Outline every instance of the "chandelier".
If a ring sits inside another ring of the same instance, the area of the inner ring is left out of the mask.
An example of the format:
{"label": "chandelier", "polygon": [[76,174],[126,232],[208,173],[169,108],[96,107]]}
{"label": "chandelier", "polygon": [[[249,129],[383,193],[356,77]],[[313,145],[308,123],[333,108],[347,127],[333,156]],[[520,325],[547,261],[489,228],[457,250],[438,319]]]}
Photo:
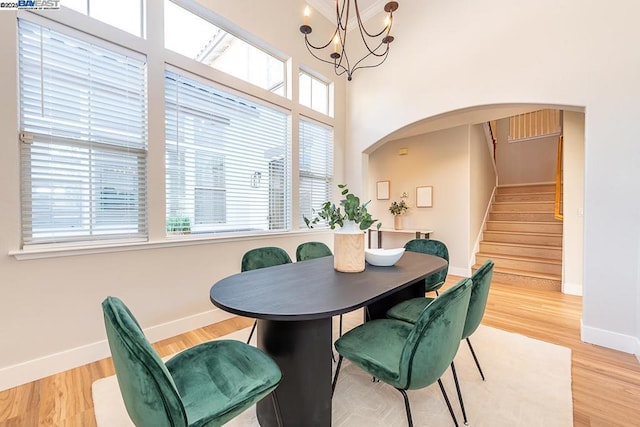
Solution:
{"label": "chandelier", "polygon": [[[390,34],[393,21],[393,13],[398,7],[398,2],[390,1],[384,6],[384,10],[387,14],[384,27],[378,33],[370,33],[365,27],[362,21],[358,5],[358,0],[335,0],[336,27],[328,41],[324,44],[315,45],[309,41],[309,35],[312,31],[309,21],[310,9],[306,7],[304,13],[304,23],[300,28],[301,33],[304,34],[305,44],[310,53],[318,60],[333,65],[335,73],[339,76],[346,73],[347,80],[351,81],[354,72],[361,68],[373,68],[382,64],[388,56],[390,43],[395,39]],[[355,9],[356,20],[364,48],[364,57],[352,63],[347,54],[346,47],[348,32],[348,27],[352,2]]]}

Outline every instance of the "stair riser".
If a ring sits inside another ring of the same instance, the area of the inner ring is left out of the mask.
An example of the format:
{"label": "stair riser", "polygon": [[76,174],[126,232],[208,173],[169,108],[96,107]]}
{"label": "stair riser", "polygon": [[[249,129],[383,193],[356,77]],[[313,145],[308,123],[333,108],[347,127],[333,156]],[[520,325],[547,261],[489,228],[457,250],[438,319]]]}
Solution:
{"label": "stair riser", "polygon": [[492,281],[530,288],[549,290],[557,291],[561,291],[561,280],[546,279],[526,276],[516,275],[513,274],[494,271]]}
{"label": "stair riser", "polygon": [[496,194],[495,199],[496,202],[508,202],[531,201],[538,201],[555,202],[555,193],[541,193],[539,194]]}
{"label": "stair riser", "polygon": [[515,211],[536,212],[541,212],[554,213],[554,203],[552,202],[524,203],[512,202],[493,203],[491,211],[494,212],[500,212],[507,211],[511,212]]}
{"label": "stair riser", "polygon": [[562,236],[535,235],[515,234],[509,234],[497,233],[490,231],[484,231],[483,236],[483,240],[487,242],[499,242],[503,243],[526,244],[539,245],[558,246],[562,246]]}
{"label": "stair riser", "polygon": [[539,262],[532,261],[509,259],[480,255],[476,255],[476,263],[483,264],[489,257],[494,261],[496,267],[499,267],[539,273],[543,273],[561,275],[562,269],[561,264],[538,263]]}
{"label": "stair riser", "polygon": [[554,221],[554,214],[551,212],[492,212],[489,216],[489,220],[494,221],[541,221],[550,222]]}
{"label": "stair riser", "polygon": [[522,232],[545,233],[553,233],[562,234],[562,223],[553,224],[537,223],[526,223],[491,221],[487,221],[487,230],[492,231],[505,231]]}
{"label": "stair riser", "polygon": [[509,256],[518,256],[542,258],[551,259],[561,261],[562,259],[562,250],[559,248],[545,248],[521,246],[509,246],[494,244],[487,242],[480,242],[480,252],[488,254],[495,254]]}
{"label": "stair riser", "polygon": [[534,193],[551,192],[555,192],[555,184],[542,184],[540,185],[518,186],[500,187],[500,185],[497,189],[497,194],[515,194]]}

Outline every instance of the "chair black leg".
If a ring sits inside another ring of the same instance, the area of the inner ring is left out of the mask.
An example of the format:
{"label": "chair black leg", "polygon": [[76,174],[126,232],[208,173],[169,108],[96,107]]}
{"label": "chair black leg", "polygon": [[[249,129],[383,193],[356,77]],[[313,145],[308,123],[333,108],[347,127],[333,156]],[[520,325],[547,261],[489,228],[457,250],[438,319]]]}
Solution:
{"label": "chair black leg", "polygon": [[451,367],[453,376],[461,408],[464,420],[464,424],[468,426],[468,422],[461,391],[458,380],[457,375],[455,368],[454,362],[452,360]]}
{"label": "chair black leg", "polygon": [[467,336],[466,341],[470,349],[474,360],[477,367],[479,371],[483,381],[485,381],[485,377],[481,368],[478,360],[475,353],[470,341],[470,340]]}
{"label": "chair black leg", "polygon": [[339,337],[342,337],[343,325],[343,315],[341,314],[339,318]]}
{"label": "chair black leg", "polygon": [[441,380],[439,379],[438,378],[438,383],[440,387],[440,389],[442,393],[450,413],[453,419],[454,423],[456,427],[459,427],[459,425],[456,418],[449,400]]}
{"label": "chair black leg", "polygon": [[271,396],[277,423],[278,427],[283,427],[282,417],[281,414],[279,404],[277,398],[276,392],[274,389],[271,393]]}
{"label": "chair black leg", "polygon": [[248,345],[251,340],[252,336],[256,328],[257,324],[257,320],[255,320],[251,330],[250,333],[249,337],[247,341],[247,343]]}
{"label": "chair black leg", "polygon": [[402,395],[404,399],[405,406],[407,417],[408,425],[409,427],[413,427],[413,423],[410,408],[409,400],[406,391],[402,389],[397,388],[397,389]]}
{"label": "chair black leg", "polygon": [[332,385],[332,396],[331,394],[332,398],[336,387],[336,386],[340,370],[343,359],[343,357],[344,356],[340,355],[338,361]]}

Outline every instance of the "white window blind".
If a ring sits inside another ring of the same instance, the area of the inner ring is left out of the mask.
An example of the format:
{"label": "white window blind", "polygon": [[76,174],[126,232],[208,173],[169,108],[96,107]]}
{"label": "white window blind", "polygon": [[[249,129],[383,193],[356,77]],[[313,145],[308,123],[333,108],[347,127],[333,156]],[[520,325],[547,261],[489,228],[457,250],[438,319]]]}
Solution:
{"label": "white window blind", "polygon": [[300,215],[299,222],[300,226],[306,226],[303,217],[305,216],[310,219],[313,217],[313,209],[320,209],[323,203],[332,199],[333,179],[333,128],[305,119],[301,119],[299,125],[299,197]]}
{"label": "white window blind", "polygon": [[[288,229],[290,222],[290,148],[288,130],[288,115],[282,111],[265,106],[250,99],[222,91],[203,81],[166,71],[166,163],[167,231],[171,233],[180,232],[202,233],[241,232]],[[178,231],[169,226],[180,221],[189,225]]]}
{"label": "white window blind", "polygon": [[89,37],[69,30],[74,36],[21,19],[19,23],[19,96],[21,143],[22,231],[24,244],[132,238],[146,237],[146,159],[147,137],[146,84],[146,62],[144,56],[118,48],[105,48],[102,41],[93,43]]}

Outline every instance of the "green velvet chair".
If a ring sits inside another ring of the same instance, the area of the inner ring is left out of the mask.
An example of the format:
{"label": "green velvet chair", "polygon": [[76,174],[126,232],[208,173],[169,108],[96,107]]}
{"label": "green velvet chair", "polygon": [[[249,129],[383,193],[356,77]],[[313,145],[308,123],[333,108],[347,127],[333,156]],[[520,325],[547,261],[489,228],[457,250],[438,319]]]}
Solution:
{"label": "green velvet chair", "polygon": [[[478,328],[484,315],[494,268],[494,262],[489,259],[470,277],[473,283],[470,301],[462,337],[467,343],[483,381],[485,378],[469,338]],[[415,323],[420,316],[422,312],[434,299],[421,297],[412,299],[403,302],[393,307],[387,312],[387,317],[404,321],[411,323]],[[467,418],[462,396],[453,361],[451,366],[462,411],[465,423],[467,423]]]}
{"label": "green velvet chair", "polygon": [[[293,262],[286,251],[278,247],[260,247],[247,251],[243,256],[241,262],[241,270],[242,272],[264,268],[290,263]],[[255,331],[257,324],[257,320],[255,320],[246,343],[249,343]]]}
{"label": "green velvet chair", "polygon": [[281,371],[271,358],[258,349],[239,341],[221,340],[203,343],[183,351],[164,363],[148,341],[135,318],[120,299],[108,296],[102,303],[106,332],[119,386],[128,414],[135,425],[139,427],[187,426],[200,427],[221,426],[266,396],[271,394],[279,425],[281,419],[275,391],[282,378]]}
{"label": "green velvet chair", "polygon": [[466,278],[446,291],[423,310],[415,324],[393,319],[379,319],[370,321],[349,331],[335,342],[335,347],[340,356],[333,384],[335,390],[342,360],[346,358],[362,369],[380,380],[396,388],[403,395],[409,427],[413,425],[408,397],[406,390],[420,389],[428,386],[437,381],[455,425],[458,424],[445,390],[440,378],[452,361],[458,349],[464,328],[471,291],[472,279]]}
{"label": "green velvet chair", "polygon": [[311,242],[307,242],[299,244],[296,250],[296,261],[303,261],[311,259],[319,258],[333,255],[330,249],[325,243],[312,241]]}
{"label": "green velvet chair", "polygon": [[407,242],[404,247],[408,251],[417,252],[437,256],[446,260],[447,262],[445,269],[431,275],[425,279],[425,292],[435,292],[438,296],[438,291],[444,284],[448,273],[449,255],[446,245],[441,241],[430,239],[414,239]]}

